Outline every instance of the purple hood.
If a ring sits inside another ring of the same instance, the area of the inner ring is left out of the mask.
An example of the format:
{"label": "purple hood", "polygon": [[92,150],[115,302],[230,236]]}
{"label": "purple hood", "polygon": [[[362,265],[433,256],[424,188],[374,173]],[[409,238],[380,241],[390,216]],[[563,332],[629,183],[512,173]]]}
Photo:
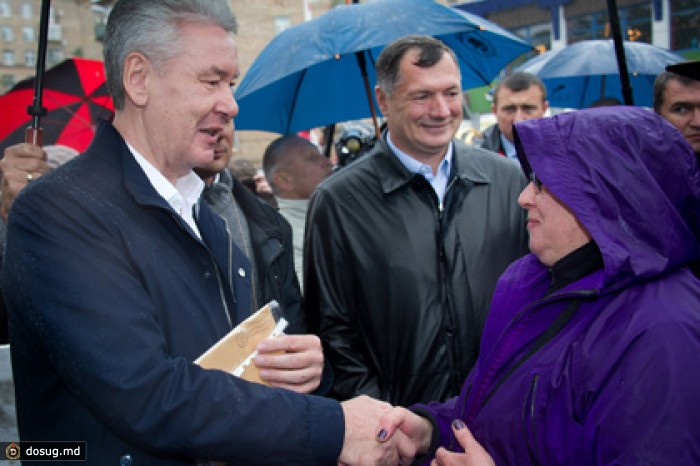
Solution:
{"label": "purple hood", "polygon": [[[603,107],[560,114],[555,117],[524,121],[515,125],[516,143],[526,158],[522,164],[527,176],[532,169],[544,185],[570,208],[589,232],[601,250],[605,264],[605,284],[616,283],[635,277],[651,277],[686,264],[700,256],[700,249],[696,238],[700,238],[700,175],[695,154],[680,133],[663,118],[653,112],[637,107]],[[604,154],[603,158],[589,154]]]}

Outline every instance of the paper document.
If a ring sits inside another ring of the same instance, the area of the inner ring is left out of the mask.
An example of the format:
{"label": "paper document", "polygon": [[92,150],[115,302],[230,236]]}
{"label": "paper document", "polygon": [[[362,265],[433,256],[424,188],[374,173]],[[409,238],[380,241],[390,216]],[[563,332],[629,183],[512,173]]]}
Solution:
{"label": "paper document", "polygon": [[257,352],[256,347],[259,342],[267,338],[282,335],[288,323],[281,315],[281,309],[277,301],[271,301],[241,323],[232,330],[197,359],[195,363],[207,369],[217,369],[225,371],[249,381],[266,384],[260,377],[258,369],[253,362]]}

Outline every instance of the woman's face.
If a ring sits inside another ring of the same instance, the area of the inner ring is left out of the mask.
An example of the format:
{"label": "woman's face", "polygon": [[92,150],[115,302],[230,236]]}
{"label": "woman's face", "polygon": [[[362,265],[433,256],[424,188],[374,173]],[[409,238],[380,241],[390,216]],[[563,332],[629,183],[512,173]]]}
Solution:
{"label": "woman's face", "polygon": [[551,266],[559,260],[575,250],[591,241],[591,237],[571,211],[544,186],[533,181],[527,185],[518,198],[519,205],[528,211],[527,227],[530,237],[530,250],[547,266]]}

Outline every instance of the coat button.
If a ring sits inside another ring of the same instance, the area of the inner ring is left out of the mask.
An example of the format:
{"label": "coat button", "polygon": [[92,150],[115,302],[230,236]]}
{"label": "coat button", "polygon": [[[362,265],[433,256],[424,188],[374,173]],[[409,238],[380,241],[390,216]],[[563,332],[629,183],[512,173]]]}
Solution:
{"label": "coat button", "polygon": [[119,461],[120,466],[131,466],[133,462],[131,455],[127,454],[126,454],[122,456]]}
{"label": "coat button", "polygon": [[246,275],[246,273],[244,269],[243,268],[239,268],[238,271],[239,276],[241,277],[245,277]]}
{"label": "coat button", "polygon": [[209,271],[205,271],[203,276],[204,276],[205,279],[209,279],[211,276],[211,272]]}

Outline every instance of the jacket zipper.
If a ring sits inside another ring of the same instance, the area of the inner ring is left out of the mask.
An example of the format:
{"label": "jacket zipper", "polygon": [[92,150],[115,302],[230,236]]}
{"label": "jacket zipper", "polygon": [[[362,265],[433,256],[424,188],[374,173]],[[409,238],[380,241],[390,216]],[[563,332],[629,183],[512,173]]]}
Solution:
{"label": "jacket zipper", "polygon": [[[228,257],[227,263],[228,271],[228,275],[230,282],[229,284],[232,295],[235,296],[233,282],[233,255],[232,240],[229,227],[227,220],[221,217],[223,221],[226,229]],[[220,274],[216,265],[216,261],[209,251],[210,258],[214,265],[214,270],[216,271],[217,279],[219,286],[219,293],[221,301],[231,328],[233,328],[233,321],[226,301]],[[251,286],[251,288],[255,300],[255,294],[254,287]]]}
{"label": "jacket zipper", "polygon": [[524,402],[522,416],[522,426],[529,460],[531,465],[538,466],[542,464],[537,451],[537,432],[535,418],[535,405],[537,388],[540,375],[536,373],[532,379],[529,392]]}
{"label": "jacket zipper", "polygon": [[[447,312],[448,326],[446,331],[448,366],[451,382],[454,389],[458,392],[461,386],[462,381],[457,379],[455,372],[455,355],[457,351],[455,339],[456,328],[454,315],[454,306],[451,299],[451,291],[449,281],[446,277],[446,263],[447,259],[444,247],[445,242],[443,236],[445,232],[443,223],[445,202],[439,199],[430,185],[431,200],[437,208],[437,245],[439,257],[440,271],[440,280],[443,284],[443,296],[447,303]],[[450,190],[455,182],[456,176],[447,185],[443,199],[447,199]]]}

